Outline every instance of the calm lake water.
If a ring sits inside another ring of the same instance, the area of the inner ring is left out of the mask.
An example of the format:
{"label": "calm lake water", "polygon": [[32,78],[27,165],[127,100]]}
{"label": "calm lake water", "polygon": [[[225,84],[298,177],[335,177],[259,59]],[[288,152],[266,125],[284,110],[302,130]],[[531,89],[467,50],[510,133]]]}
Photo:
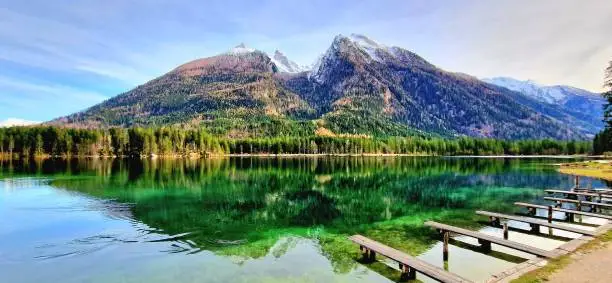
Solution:
{"label": "calm lake water", "polygon": [[[398,279],[399,273],[382,264],[363,265],[356,261],[359,257],[358,247],[347,241],[345,236],[360,233],[442,267],[441,245],[436,233],[421,224],[430,219],[495,234],[501,233],[498,229],[484,226],[484,219],[474,215],[475,210],[482,209],[511,213],[519,211],[512,202],[520,201],[541,203],[544,188],[570,188],[574,178],[556,172],[550,164],[568,161],[556,159],[512,159],[401,157],[320,157],[316,158],[237,158],[202,160],[62,160],[0,162],[0,282],[347,282],[387,282]],[[530,257],[521,253],[481,253],[466,239],[451,246],[448,269],[470,279],[481,281]],[[537,244],[541,248],[552,249],[574,235],[550,238],[512,231],[511,239]],[[591,183],[596,187],[607,186],[600,181],[583,178],[583,185]]]}

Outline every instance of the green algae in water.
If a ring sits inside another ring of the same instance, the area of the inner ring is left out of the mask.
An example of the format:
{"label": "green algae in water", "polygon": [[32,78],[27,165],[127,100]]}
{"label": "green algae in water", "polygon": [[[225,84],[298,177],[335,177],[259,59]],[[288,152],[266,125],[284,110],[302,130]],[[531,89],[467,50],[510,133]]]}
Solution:
{"label": "green algae in water", "polygon": [[[518,201],[533,201],[542,195],[542,189],[550,187],[568,187],[573,183],[569,177],[556,173],[551,167],[539,165],[553,160],[429,158],[325,157],[321,158],[245,158],[194,160],[55,160],[1,163],[1,178],[8,179],[34,176],[48,179],[50,187],[81,196],[125,205],[117,212],[117,206],[108,206],[106,213],[144,225],[156,233],[168,236],[154,241],[170,243],[171,249],[159,252],[182,255],[213,254],[241,264],[251,261],[283,260],[286,254],[299,249],[303,240],[308,240],[329,262],[333,274],[347,274],[359,269],[359,249],[345,238],[356,232],[416,256],[423,253],[439,242],[436,233],[422,224],[429,219],[469,228],[478,228],[482,219],[473,213],[479,209],[508,212],[517,210],[511,203]],[[375,264],[371,268],[391,279],[396,275]],[[277,279],[273,274],[260,274],[257,278]]]}

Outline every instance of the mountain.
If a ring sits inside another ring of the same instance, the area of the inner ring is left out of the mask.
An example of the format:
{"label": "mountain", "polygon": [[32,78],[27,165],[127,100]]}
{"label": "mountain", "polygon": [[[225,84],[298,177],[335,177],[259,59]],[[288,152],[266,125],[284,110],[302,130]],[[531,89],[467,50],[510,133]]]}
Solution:
{"label": "mountain", "polygon": [[307,78],[297,76],[287,81],[285,86],[301,96],[305,100],[327,121],[335,121],[340,127],[332,130],[345,132],[357,129],[363,131],[361,125],[373,126],[380,123],[405,125],[412,128],[448,136],[466,135],[480,137],[489,137],[513,139],[526,138],[555,138],[562,139],[583,137],[583,133],[574,130],[554,119],[516,101],[514,92],[485,83],[473,77],[463,74],[447,72],[438,68],[419,56],[405,49],[382,45],[362,35],[336,36],[331,46],[316,64]]}
{"label": "mountain", "polygon": [[543,102],[508,89],[483,82],[469,75],[441,70],[421,57],[405,49],[382,45],[362,35],[338,35],[310,71],[306,71],[277,51],[272,58],[263,52],[240,45],[223,54],[186,63],[162,76],[82,112],[54,120],[49,123],[78,127],[93,127],[155,125],[180,125],[184,127],[203,126],[213,133],[235,137],[270,135],[354,134],[379,135],[422,135],[431,133],[444,136],[467,136],[512,139],[533,138],[584,139],[588,131],[568,126],[564,121],[536,110]]}
{"label": "mountain", "polygon": [[212,130],[224,134],[240,136],[251,129],[264,128],[270,123],[283,125],[292,121],[310,118],[315,111],[296,94],[282,87],[276,80],[277,68],[268,56],[263,52],[249,48],[241,44],[227,52],[216,56],[195,60],[181,65],[164,75],[79,113],[53,120],[50,124],[74,126],[74,127],[147,126],[177,124],[198,126],[202,124]]}
{"label": "mountain", "polygon": [[602,120],[603,114],[603,107],[607,101],[599,94],[585,90],[569,86],[558,85],[552,86],[546,86],[540,85],[530,80],[524,81],[506,77],[497,77],[493,78],[486,78],[482,80],[520,93],[535,99],[542,103],[557,109],[569,116],[572,120],[566,122],[580,126],[586,131],[590,133],[597,133],[605,126]]}
{"label": "mountain", "polygon": [[305,66],[301,66],[294,62],[288,59],[284,54],[277,50],[276,50],[274,54],[271,58],[272,62],[275,64],[278,69],[279,72],[294,73],[304,72],[310,70]]}

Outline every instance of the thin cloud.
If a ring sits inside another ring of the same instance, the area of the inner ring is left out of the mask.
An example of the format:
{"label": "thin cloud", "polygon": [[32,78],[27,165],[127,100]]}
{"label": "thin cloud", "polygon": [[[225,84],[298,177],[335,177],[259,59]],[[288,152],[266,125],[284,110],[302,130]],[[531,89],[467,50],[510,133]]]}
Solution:
{"label": "thin cloud", "polygon": [[23,96],[36,96],[43,94],[47,96],[51,95],[55,98],[63,99],[67,98],[73,101],[77,100],[95,103],[100,102],[108,98],[107,96],[87,90],[77,89],[69,86],[38,83],[34,83],[23,81],[17,79],[0,76],[0,88],[7,92],[10,90],[16,91]]}

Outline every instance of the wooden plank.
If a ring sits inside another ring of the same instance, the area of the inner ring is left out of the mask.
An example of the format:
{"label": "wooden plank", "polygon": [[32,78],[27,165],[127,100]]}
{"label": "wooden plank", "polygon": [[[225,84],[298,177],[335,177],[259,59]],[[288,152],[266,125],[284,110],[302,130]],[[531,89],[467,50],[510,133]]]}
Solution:
{"label": "wooden plank", "polygon": [[578,188],[580,189],[575,189],[576,192],[584,192],[589,193],[602,194],[603,196],[607,196],[612,195],[612,189],[594,188]]}
{"label": "wooden plank", "polygon": [[554,252],[541,249],[531,246],[495,237],[485,234],[465,229],[444,224],[431,221],[426,221],[425,225],[444,231],[448,231],[454,233],[463,235],[475,238],[517,250],[542,257],[553,258],[559,256]]}
{"label": "wooden plank", "polygon": [[365,237],[361,235],[354,235],[348,238],[355,243],[402,264],[406,265],[425,275],[441,282],[472,282],[455,274],[416,258],[378,242]]}
{"label": "wooden plank", "polygon": [[581,205],[590,206],[594,206],[608,208],[612,208],[612,204],[587,201],[583,201],[571,199],[558,198],[550,197],[544,197],[545,200],[553,201],[558,202],[574,203],[576,204],[580,203]]}
{"label": "wooden plank", "polygon": [[584,189],[576,189],[576,191],[554,190],[545,190],[546,193],[553,194],[558,193],[566,196],[570,196],[570,195],[578,197],[578,196],[582,196],[586,198],[588,197],[593,199],[594,198],[599,198],[599,202],[612,202],[612,199],[610,199],[612,196],[611,194],[600,192],[587,192],[581,191]]}
{"label": "wooden plank", "polygon": [[[573,213],[573,214],[586,216],[605,219],[610,220],[612,220],[612,215],[605,215],[596,213],[580,211],[569,209],[553,207],[553,211],[563,212],[568,213]],[[540,209],[548,209],[548,206],[519,202],[517,202],[513,203],[518,206],[525,207],[530,207]]]}
{"label": "wooden plank", "polygon": [[549,223],[545,221],[538,219],[526,217],[511,215],[485,211],[476,211],[476,214],[481,215],[493,217],[500,219],[505,219],[527,223],[532,224],[536,224],[542,226],[571,232],[586,235],[593,236],[597,235],[595,231],[590,231],[553,223]]}
{"label": "wooden plank", "polygon": [[582,196],[596,197],[600,197],[600,194],[592,193],[576,192],[572,191],[558,190],[545,190],[545,192],[553,194],[555,193],[571,195]]}

